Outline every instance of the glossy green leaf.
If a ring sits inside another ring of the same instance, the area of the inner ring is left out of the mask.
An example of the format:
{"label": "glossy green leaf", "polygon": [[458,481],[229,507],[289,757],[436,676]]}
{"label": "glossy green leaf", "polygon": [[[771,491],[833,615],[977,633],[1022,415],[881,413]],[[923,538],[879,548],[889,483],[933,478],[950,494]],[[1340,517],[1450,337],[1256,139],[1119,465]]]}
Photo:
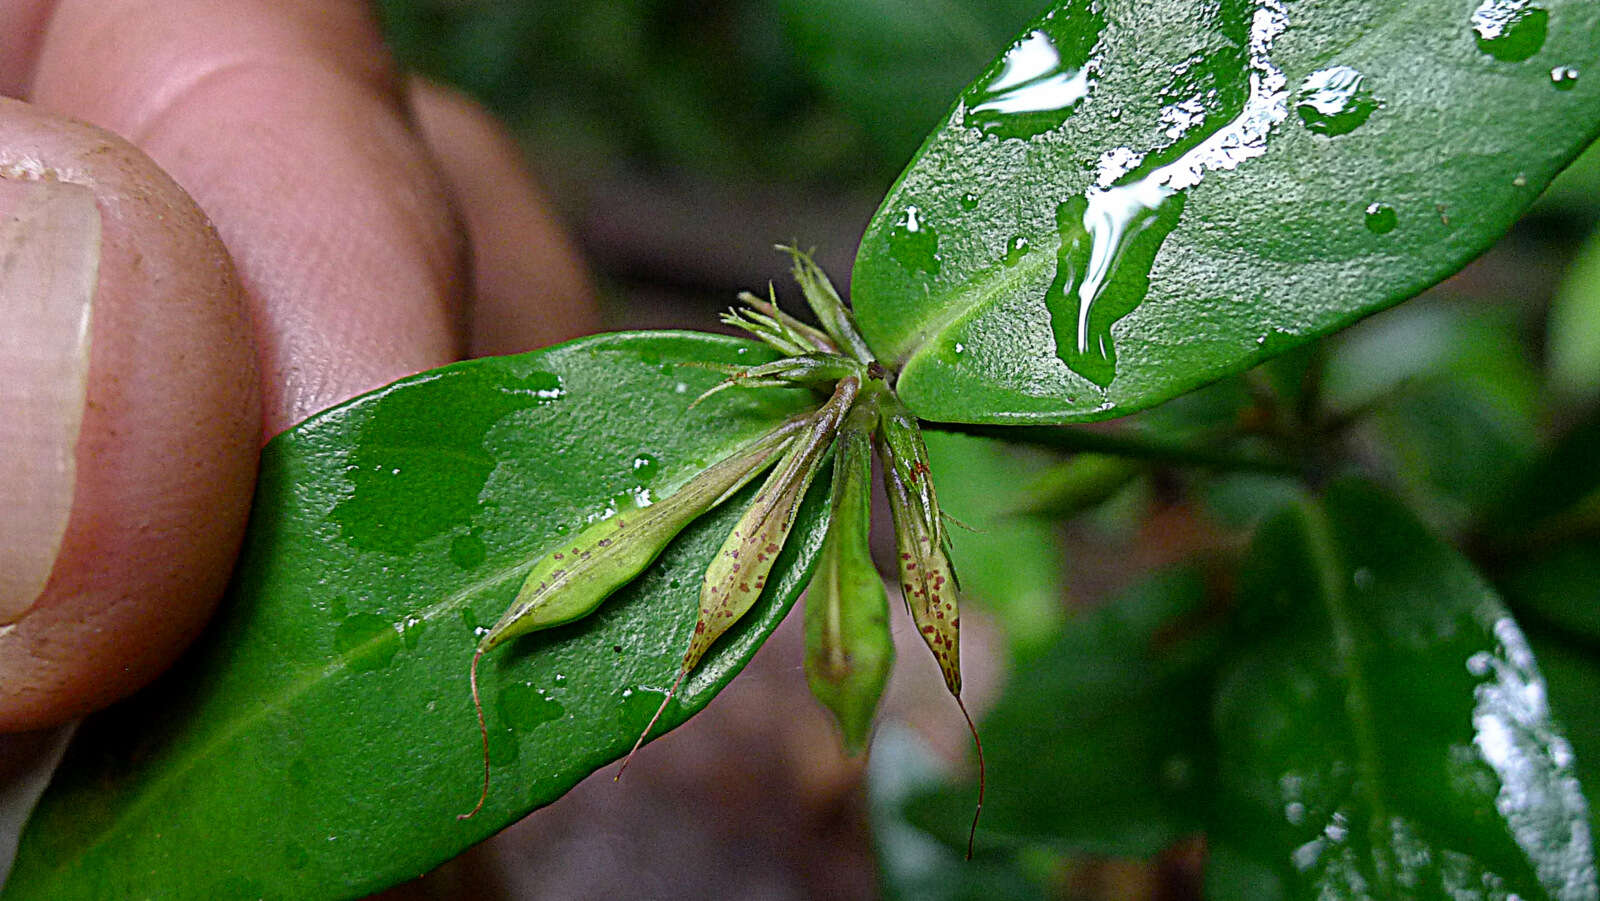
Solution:
{"label": "glossy green leaf", "polygon": [[[688,404],[721,377],[684,361],[759,362],[769,353],[751,342],[689,334],[605,335],[526,355],[468,362],[410,378],[308,420],[267,446],[247,545],[220,620],[178,669],[135,699],[87,721],[25,837],[4,898],[348,898],[414,877],[567,790],[584,776],[627,751],[674,680],[694,623],[702,575],[753,488],[688,527],[651,568],[582,621],[510,642],[484,658],[480,673],[488,714],[493,781],[484,811],[461,823],[481,784],[480,742],[467,685],[467,666],[481,631],[509,604],[534,559],[569,538],[589,520],[670,490],[724,451],[819,399],[804,391],[726,391],[691,411]],[[662,719],[669,728],[703,706],[737,672],[795,600],[822,536],[826,488],[815,486],[761,604],[711,652]]]}
{"label": "glossy green leaf", "polygon": [[1322,505],[1303,504],[1264,526],[1241,584],[1240,613],[1256,644],[1236,658],[1222,678],[1214,714],[1218,753],[1217,802],[1211,806],[1212,893],[1229,898],[1595,898],[1597,890],[1586,803],[1575,773],[1572,748],[1550,715],[1545,684],[1521,631],[1486,584],[1452,548],[1431,536],[1413,516],[1384,493],[1360,483],[1338,483]]}
{"label": "glossy green leaf", "polygon": [[924,418],[967,422],[1068,421],[1110,417],[1140,409],[1329,332],[1414,294],[1459,268],[1503,232],[1546,183],[1600,131],[1600,77],[1552,78],[1553,70],[1600,73],[1600,9],[1587,0],[1385,0],[1358,4],[1336,0],[1065,0],[1032,27],[966,91],[885,200],[864,237],[851,282],[858,321],[874,351],[898,367],[902,397]]}

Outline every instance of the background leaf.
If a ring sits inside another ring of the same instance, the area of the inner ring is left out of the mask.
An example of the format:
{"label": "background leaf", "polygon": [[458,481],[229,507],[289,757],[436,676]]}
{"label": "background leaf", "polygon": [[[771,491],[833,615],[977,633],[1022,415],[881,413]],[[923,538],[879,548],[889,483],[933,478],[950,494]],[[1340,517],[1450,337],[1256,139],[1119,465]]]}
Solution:
{"label": "background leaf", "polygon": [[[1196,778],[1211,767],[1206,715],[1219,645],[1215,621],[1208,622],[1206,575],[1198,566],[1159,573],[1093,613],[1071,622],[1051,648],[1029,660],[1026,671],[980,724],[989,760],[989,790],[978,838],[986,853],[1036,846],[1085,853],[1146,857],[1200,828],[1204,784]],[[971,807],[974,786],[965,782],[911,799],[907,818],[959,848],[966,842],[961,811]]]}
{"label": "background leaf", "polygon": [[1572,747],[1551,719],[1545,684],[1522,633],[1493,593],[1453,549],[1434,538],[1401,506],[1374,488],[1347,481],[1333,486],[1322,508],[1306,506],[1270,521],[1259,537],[1240,590],[1242,625],[1255,640],[1250,652],[1237,656],[1222,677],[1214,718],[1219,754],[1218,802],[1210,807],[1214,855],[1207,880],[1216,898],[1436,898],[1451,897],[1594,898],[1597,891],[1586,805],[1574,769]]}
{"label": "background leaf", "polygon": [[[101,897],[304,898],[353,896],[417,875],[559,795],[589,773],[626,752],[673,680],[694,623],[701,575],[754,486],[687,529],[652,568],[583,621],[515,641],[485,658],[482,671],[495,773],[488,804],[475,820],[456,821],[476,800],[482,759],[465,673],[480,629],[495,620],[514,595],[527,564],[592,518],[679,483],[718,452],[801,408],[807,393],[729,390],[689,412],[688,403],[719,377],[686,361],[750,362],[767,354],[750,342],[687,333],[598,336],[528,355],[471,361],[410,378],[317,416],[274,440],[266,450],[247,546],[220,619],[184,663],[142,695],[88,721],[25,835],[5,899]],[[794,602],[821,537],[827,485],[815,485],[762,603],[702,662],[662,721],[669,729],[706,704],[735,674]]]}
{"label": "background leaf", "polygon": [[1591,140],[1600,126],[1600,78],[1554,79],[1553,70],[1594,71],[1600,59],[1600,8],[1580,0],[1487,0],[1482,4],[1402,0],[1353,5],[1333,0],[1170,0],[1095,4],[1066,0],[1036,24],[969,88],[881,206],[866,234],[855,267],[852,292],[863,333],[880,356],[904,367],[898,384],[907,402],[925,418],[969,422],[1062,421],[1106,418],[1142,408],[1295,346],[1416,293],[1464,265],[1504,231],[1559,169]]}

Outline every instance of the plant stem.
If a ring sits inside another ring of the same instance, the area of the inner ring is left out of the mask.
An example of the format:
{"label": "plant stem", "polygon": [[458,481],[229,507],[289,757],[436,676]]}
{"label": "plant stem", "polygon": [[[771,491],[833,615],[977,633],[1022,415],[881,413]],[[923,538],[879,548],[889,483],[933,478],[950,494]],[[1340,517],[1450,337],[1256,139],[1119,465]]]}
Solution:
{"label": "plant stem", "polygon": [[1116,434],[1064,426],[1006,426],[923,422],[924,429],[993,438],[1065,451],[1095,453],[1166,463],[1235,471],[1263,472],[1293,476],[1303,474],[1297,461],[1283,457],[1240,453],[1227,449],[1196,446],[1131,434]]}

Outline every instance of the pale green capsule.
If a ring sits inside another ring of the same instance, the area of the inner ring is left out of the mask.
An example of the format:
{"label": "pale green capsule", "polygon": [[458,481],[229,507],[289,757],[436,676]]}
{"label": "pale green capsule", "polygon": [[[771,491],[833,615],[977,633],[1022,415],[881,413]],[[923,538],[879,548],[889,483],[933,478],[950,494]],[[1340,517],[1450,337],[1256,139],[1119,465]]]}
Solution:
{"label": "pale green capsule", "polygon": [[681,668],[684,673],[692,670],[715,641],[753,606],[764,589],[768,574],[791,529],[800,504],[843,419],[859,391],[859,380],[852,377],[840,380],[833,396],[814,416],[794,442],[709,565],[702,588],[698,620]]}
{"label": "pale green capsule", "polygon": [[893,646],[888,623],[888,603],[884,585],[872,561],[868,544],[872,477],[871,438],[878,417],[874,400],[861,400],[852,411],[835,446],[832,510],[827,534],[806,597],[805,617],[806,639],[805,669],[812,694],[836,716],[848,751],[859,754],[866,747],[874,716],[893,662]]}
{"label": "pale green capsule", "polygon": [[535,564],[509,609],[480,640],[469,668],[469,681],[482,741],[484,774],[480,799],[471,811],[457,818],[472,818],[487,800],[490,779],[488,737],[478,686],[478,665],[485,652],[516,636],[573,621],[593,611],[607,596],[642,572],[684,527],[743,487],[789,447],[814,415],[789,421],[731,453],[702,472],[667,497],[635,513],[620,514],[585,528],[571,543],[564,543]]}
{"label": "pale green capsule", "polygon": [[619,514],[589,526],[535,563],[511,606],[483,637],[478,648],[484,652],[516,636],[574,621],[593,611],[611,593],[639,575],[685,526],[728,497],[767,467],[791,443],[802,422],[792,422],[748,444],[704,470],[677,491],[643,509]]}

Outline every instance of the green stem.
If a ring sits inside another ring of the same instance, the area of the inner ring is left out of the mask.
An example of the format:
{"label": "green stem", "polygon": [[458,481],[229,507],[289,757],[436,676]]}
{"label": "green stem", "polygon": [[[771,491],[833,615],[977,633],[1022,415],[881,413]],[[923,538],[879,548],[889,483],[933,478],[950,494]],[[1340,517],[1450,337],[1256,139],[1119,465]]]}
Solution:
{"label": "green stem", "polygon": [[1005,426],[923,422],[923,429],[958,433],[998,439],[1071,452],[1096,453],[1157,462],[1231,471],[1248,471],[1296,476],[1304,474],[1298,461],[1282,457],[1242,453],[1222,448],[1197,446],[1124,433],[1117,434],[1063,426]]}

